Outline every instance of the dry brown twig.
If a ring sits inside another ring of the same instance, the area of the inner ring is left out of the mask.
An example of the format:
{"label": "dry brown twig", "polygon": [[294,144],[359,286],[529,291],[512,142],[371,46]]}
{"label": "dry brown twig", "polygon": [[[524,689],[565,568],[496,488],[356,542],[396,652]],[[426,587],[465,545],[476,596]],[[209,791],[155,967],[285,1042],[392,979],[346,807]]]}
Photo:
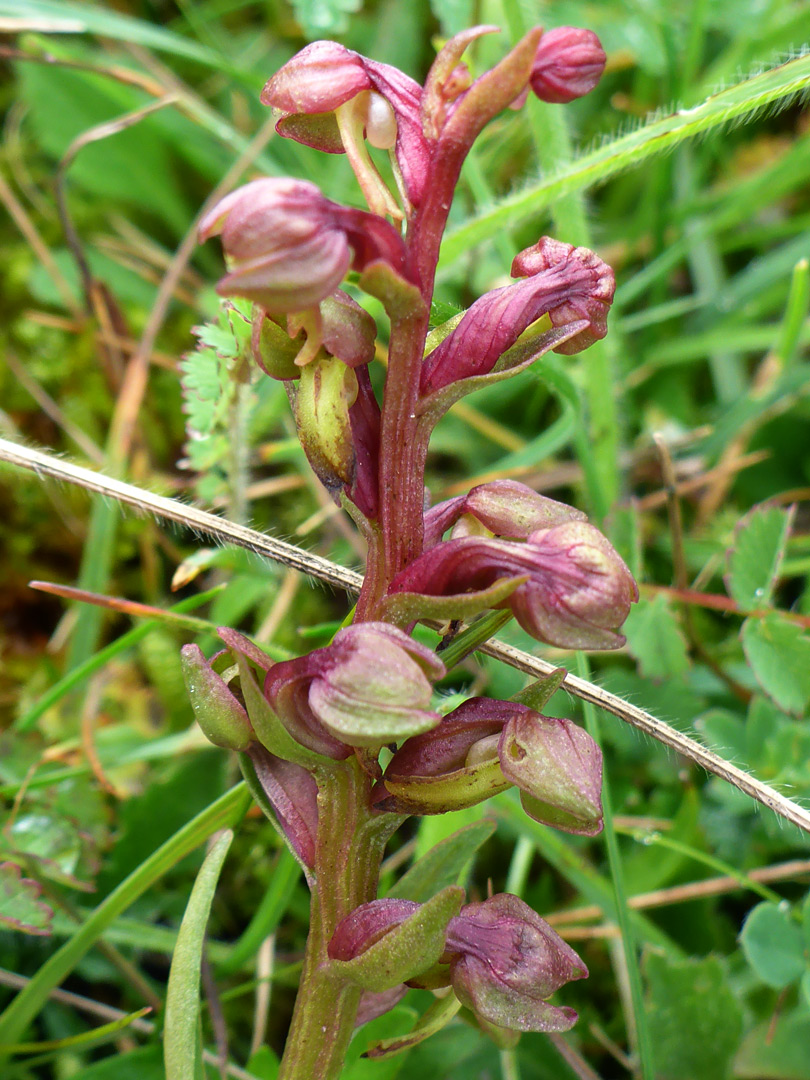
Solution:
{"label": "dry brown twig", "polygon": [[[331,561],[244,526],[235,524],[192,506],[161,496],[6,439],[0,439],[0,460],[47,477],[75,484],[161,518],[173,521],[197,533],[209,536],[224,544],[234,544],[298,570],[337,588],[356,594],[360,588],[362,576]],[[611,713],[744,792],[748,796],[810,834],[810,812],[782,794],[648,712],[584,679],[568,673],[562,686],[572,694]],[[507,663],[531,677],[541,678],[555,670],[556,665],[492,638],[478,650]]]}

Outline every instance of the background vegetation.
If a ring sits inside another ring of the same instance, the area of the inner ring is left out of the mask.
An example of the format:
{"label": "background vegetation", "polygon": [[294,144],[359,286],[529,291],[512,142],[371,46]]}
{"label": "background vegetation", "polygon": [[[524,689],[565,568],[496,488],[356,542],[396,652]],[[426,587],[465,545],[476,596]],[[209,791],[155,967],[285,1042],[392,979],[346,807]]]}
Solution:
{"label": "background vegetation", "polygon": [[[360,203],[347,163],[276,138],[257,97],[265,78],[307,41],[326,35],[423,78],[440,38],[478,21],[503,27],[472,53],[479,70],[531,21],[588,26],[600,34],[610,61],[600,88],[564,111],[536,102],[490,127],[464,171],[442,260],[439,320],[503,280],[515,252],[546,232],[593,247],[616,268],[618,288],[609,338],[581,357],[554,359],[455,408],[437,432],[430,469],[437,499],[496,476],[513,476],[602,520],[643,585],[623,652],[590,660],[593,680],[802,802],[810,796],[810,589],[810,497],[808,263],[810,223],[808,0],[607,0],[543,4],[505,0],[129,0],[92,4],[50,0],[1,0],[4,133],[1,156],[0,435],[50,448],[143,487],[202,504],[348,566],[360,566],[358,538],[309,475],[279,383],[241,381],[239,316],[222,317],[211,285],[221,271],[217,249],[196,249],[193,224],[205,199],[259,173],[314,178],[331,198]],[[0,578],[0,793],[5,815],[0,837],[0,1005],[28,980],[26,995],[0,1017],[4,1077],[162,1078],[160,1031],[170,955],[208,837],[224,824],[236,827],[211,910],[203,973],[202,1030],[207,1074],[272,1078],[289,1016],[306,926],[307,892],[270,826],[242,797],[233,762],[195,732],[180,673],[178,647],[193,636],[210,654],[213,624],[237,625],[285,657],[327,642],[349,602],[286,567],[122,511],[113,503],[3,467]],[[531,1035],[504,1051],[459,1022],[410,1052],[378,1062],[359,1058],[369,1042],[407,1031],[425,1004],[416,992],[356,1038],[347,1080],[602,1077],[807,1080],[810,1076],[810,842],[806,834],[609,714],[582,717],[602,737],[615,843],[560,836],[528,820],[508,795],[468,813],[411,823],[391,852],[387,882],[446,834],[468,824],[469,852],[497,825],[465,874],[471,897],[506,888],[523,896],[581,951],[592,975],[564,992],[582,1019],[566,1038]],[[442,689],[512,695],[525,676],[482,656],[456,670]],[[180,602],[192,616],[72,605],[27,586],[31,579],[54,581],[164,609]],[[586,661],[543,648],[538,654],[588,677]],[[560,692],[548,709],[576,719],[582,703]],[[635,947],[639,947],[643,1008],[634,997]],[[511,623],[500,637],[538,651]]]}

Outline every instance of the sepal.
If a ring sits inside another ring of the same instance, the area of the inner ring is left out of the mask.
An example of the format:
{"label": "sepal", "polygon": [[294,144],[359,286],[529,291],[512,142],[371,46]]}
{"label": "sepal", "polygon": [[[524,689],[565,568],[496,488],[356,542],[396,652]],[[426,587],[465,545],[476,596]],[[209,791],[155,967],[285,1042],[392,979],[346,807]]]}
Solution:
{"label": "sepal", "polygon": [[321,355],[303,368],[294,393],[294,414],[300,441],[312,469],[333,497],[337,499],[344,485],[351,486],[354,480],[356,463],[350,415],[350,410],[358,396],[358,381],[354,370],[336,357]]}

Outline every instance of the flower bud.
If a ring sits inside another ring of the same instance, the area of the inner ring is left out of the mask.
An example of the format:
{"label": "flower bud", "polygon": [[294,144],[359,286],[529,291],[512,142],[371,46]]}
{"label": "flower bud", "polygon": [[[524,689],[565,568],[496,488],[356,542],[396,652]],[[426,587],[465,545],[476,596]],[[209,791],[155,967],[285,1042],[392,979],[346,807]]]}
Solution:
{"label": "flower bud", "polygon": [[438,724],[440,716],[429,709],[433,682],[444,676],[444,666],[433,652],[413,641],[407,634],[385,623],[362,623],[340,630],[331,645],[296,660],[276,664],[268,673],[264,693],[296,739],[305,746],[333,757],[345,757],[349,746],[379,746],[426,730]]}
{"label": "flower bud", "polygon": [[220,295],[242,296],[259,304],[270,314],[302,311],[314,306],[335,291],[351,265],[352,257],[346,234],[335,211],[339,209],[322,195],[313,183],[290,179],[266,178],[252,182],[226,196],[200,222],[200,240],[221,234],[230,272],[216,285]]}
{"label": "flower bud", "polygon": [[[509,607],[520,625],[536,639],[564,648],[587,649],[616,649],[625,643],[618,630],[639,594],[634,579],[618,553],[595,527],[583,521],[571,520],[530,534],[525,543],[475,536],[468,536],[441,542],[422,554],[395,577],[389,591],[389,610],[406,607],[411,617],[430,617],[433,611],[431,597],[442,598],[441,608],[446,617],[460,617],[474,609],[478,595],[481,610],[486,606]],[[491,602],[491,591],[498,582],[515,583],[505,598]]]}
{"label": "flower bud", "polygon": [[449,959],[451,984],[459,1000],[477,1015],[490,1023],[513,1030],[550,1032],[570,1030],[578,1016],[571,1008],[551,1006],[545,999],[569,981],[587,976],[587,969],[577,954],[522,900],[509,894],[498,894],[482,902],[467,904],[448,926],[445,957]]}
{"label": "flower bud", "polygon": [[239,751],[245,750],[255,737],[248,715],[242,703],[237,699],[224,680],[214,670],[196,644],[185,644],[181,650],[182,670],[195,718],[206,737],[215,745]]}
{"label": "flower bud", "polygon": [[570,833],[594,836],[602,830],[601,788],[602,784],[602,756],[598,746],[587,732],[569,720],[545,717],[528,709],[517,710],[505,725],[499,744],[499,758],[503,775],[520,789],[522,805],[529,816],[535,820]]}
{"label": "flower bud", "polygon": [[392,757],[372,798],[377,807],[386,811],[431,814],[470,807],[514,784],[519,788],[524,809],[531,818],[568,832],[590,835],[600,832],[602,816],[601,799],[602,756],[597,745],[586,732],[568,720],[545,717],[519,702],[473,697],[442,719],[439,727],[408,739]]}
{"label": "flower bud", "polygon": [[524,708],[505,701],[477,698],[467,701],[443,718],[438,726],[425,733],[411,737],[397,750],[386,768],[382,782],[375,789],[371,800],[379,810],[429,815],[468,808],[508,788],[510,784],[501,771],[498,755],[498,742],[505,723],[517,708]]}
{"label": "flower bud", "polygon": [[533,91],[541,100],[552,103],[567,103],[588,93],[596,86],[604,70],[606,58],[598,37],[590,30],[565,26],[550,30],[542,36],[533,62],[530,82]]}
{"label": "flower bud", "polygon": [[[382,984],[386,967],[396,976],[401,975],[408,985],[437,987],[451,985],[458,999],[484,1023],[516,1031],[562,1031],[570,1029],[578,1017],[572,1009],[552,1006],[545,999],[567,982],[587,976],[587,969],[577,954],[524,902],[511,894],[498,894],[482,902],[465,905],[448,919],[453,897],[439,895],[425,905],[398,899],[374,900],[357,908],[339,924],[327,948],[330,959],[357,967],[361,958],[373,956],[380,973],[375,976]],[[418,956],[398,956],[410,936],[415,945],[421,938],[429,947]],[[360,981],[373,979],[373,961],[355,973],[348,965],[343,971]],[[421,922],[426,925],[415,932],[409,930]]]}

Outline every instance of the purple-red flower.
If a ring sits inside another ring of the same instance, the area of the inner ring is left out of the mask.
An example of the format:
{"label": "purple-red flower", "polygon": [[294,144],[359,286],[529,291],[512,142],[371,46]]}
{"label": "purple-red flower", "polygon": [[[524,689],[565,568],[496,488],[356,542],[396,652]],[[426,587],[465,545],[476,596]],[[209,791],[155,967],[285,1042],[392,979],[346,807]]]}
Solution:
{"label": "purple-red flower", "polygon": [[301,180],[266,178],[253,181],[229,194],[203,217],[199,231],[201,241],[220,233],[230,272],[216,285],[220,295],[247,297],[272,314],[302,312],[314,307],[334,293],[350,267],[361,271],[376,260],[385,260],[399,273],[404,265],[403,239],[388,222],[376,215],[338,205],[324,197],[316,185]]}
{"label": "purple-red flower", "polygon": [[371,622],[354,625],[339,631],[331,645],[297,659],[276,664],[267,673],[264,690],[269,703],[296,740],[309,749],[336,759],[347,757],[352,746],[379,746],[435,727],[441,717],[429,708],[433,683],[445,674],[444,666],[435,653],[411,639],[407,634],[388,624]]}
{"label": "purple-red flower", "polygon": [[[267,81],[261,96],[263,104],[272,106],[280,115],[276,128],[279,134],[326,152],[348,154],[356,170],[370,178],[370,160],[360,144],[364,136],[372,146],[384,149],[394,148],[409,200],[415,206],[420,202],[429,160],[427,145],[422,129],[420,109],[422,89],[415,81],[394,67],[368,59],[333,41],[316,41],[305,47]],[[392,207],[381,204],[376,213],[392,212]]]}
{"label": "purple-red flower", "polygon": [[609,649],[621,647],[625,639],[618,631],[638,597],[637,585],[624,562],[609,542],[594,526],[582,521],[572,520],[531,533],[524,543],[485,537],[468,536],[439,543],[408,565],[393,580],[388,595],[407,594],[417,604],[419,596],[457,598],[460,604],[471,601],[471,595],[489,588],[502,580],[522,578],[508,597],[496,605],[510,608],[520,625],[536,639],[567,649]]}
{"label": "purple-red flower", "polygon": [[544,34],[540,41],[531,71],[531,88],[539,99],[552,103],[567,103],[588,93],[597,85],[605,68],[606,56],[597,35],[589,30],[565,26],[553,29]]}
{"label": "purple-red flower", "polygon": [[408,739],[393,756],[373,797],[379,809],[430,815],[469,807],[513,785],[519,788],[524,809],[533,819],[571,833],[594,835],[602,828],[601,786],[602,778],[602,753],[586,732],[569,720],[545,717],[521,703],[474,697],[444,717],[437,728]]}
{"label": "purple-red flower", "polygon": [[[447,924],[444,953],[436,966],[408,981],[409,985],[451,986],[459,1000],[483,1021],[511,1030],[548,1032],[569,1030],[578,1018],[573,1009],[550,1005],[546,999],[568,981],[586,977],[589,972],[577,954],[526,903],[511,894],[497,894],[482,902],[466,904]],[[332,960],[352,961],[415,914],[422,905],[409,900],[379,899],[359,906],[339,924],[327,948]]]}
{"label": "purple-red flower", "polygon": [[588,976],[587,968],[575,951],[538,915],[518,897],[508,894],[497,894],[482,902],[467,904],[448,926],[447,947],[451,983],[458,999],[478,1016],[491,1023],[511,1030],[548,1032],[569,1030],[578,1019],[572,1008],[552,1006],[545,1000],[567,982]]}
{"label": "purple-red flower", "polygon": [[606,318],[614,294],[615,282],[612,270],[591,251],[544,237],[535,245],[516,256],[512,266],[512,276],[526,279],[487,293],[471,306],[458,325],[424,360],[420,390],[426,395],[460,379],[489,374],[505,351],[509,349],[526,329],[545,313],[554,327],[583,323],[576,336],[556,347],[555,351],[568,354],[582,350],[607,333]]}

